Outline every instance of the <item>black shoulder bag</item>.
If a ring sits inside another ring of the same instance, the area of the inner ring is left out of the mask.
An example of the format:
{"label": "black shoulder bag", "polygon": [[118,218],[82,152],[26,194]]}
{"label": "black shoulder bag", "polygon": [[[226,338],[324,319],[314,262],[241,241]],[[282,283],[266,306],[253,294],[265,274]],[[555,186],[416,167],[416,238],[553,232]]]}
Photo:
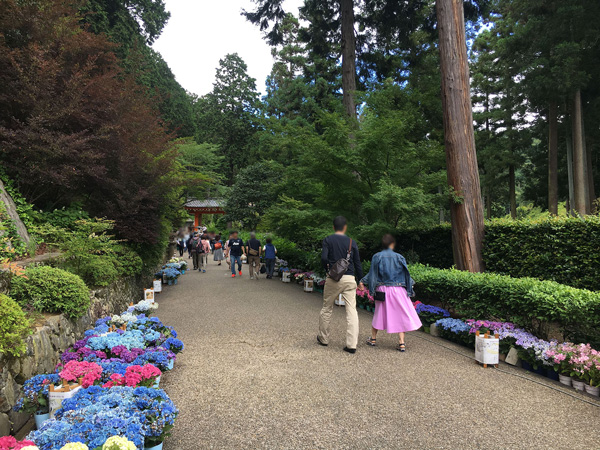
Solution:
{"label": "black shoulder bag", "polygon": [[329,269],[329,277],[333,279],[334,281],[339,282],[344,274],[345,275],[348,270],[350,264],[352,249],[352,239],[350,239],[350,242],[346,257],[339,260]]}

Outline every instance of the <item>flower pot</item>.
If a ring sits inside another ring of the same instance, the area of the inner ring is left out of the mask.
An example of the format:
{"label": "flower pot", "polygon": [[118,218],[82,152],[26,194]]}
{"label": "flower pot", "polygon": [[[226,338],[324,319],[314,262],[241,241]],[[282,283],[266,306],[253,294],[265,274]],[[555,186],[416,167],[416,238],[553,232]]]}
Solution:
{"label": "flower pot", "polygon": [[600,387],[596,386],[591,386],[587,384],[585,384],[585,391],[589,394],[593,396],[599,397],[600,395]]}
{"label": "flower pot", "polygon": [[178,283],[178,279],[176,277],[174,280],[174,284],[177,284]]}
{"label": "flower pot", "polygon": [[181,270],[181,274],[184,275],[185,275],[186,271],[187,270]]}
{"label": "flower pot", "polygon": [[361,309],[365,309],[365,305],[361,304],[359,304],[359,308]]}
{"label": "flower pot", "polygon": [[155,381],[154,385],[151,387],[158,389],[159,387],[161,376],[158,376]]}
{"label": "flower pot", "polygon": [[156,446],[150,447],[145,446],[144,449],[145,450],[162,450],[163,446],[163,444],[162,442]]}
{"label": "flower pot", "polygon": [[36,428],[39,430],[44,422],[50,419],[50,414],[48,413],[45,414],[34,414],[35,424],[36,422]]}
{"label": "flower pot", "polygon": [[169,279],[168,281],[168,285],[170,286],[173,285],[173,280]]}
{"label": "flower pot", "polygon": [[424,324],[423,329],[424,332],[429,334],[430,332],[430,326],[425,326]]}
{"label": "flower pot", "polygon": [[548,375],[547,374],[547,369],[545,367],[541,366],[536,369],[534,369],[534,373],[544,376]]}
{"label": "flower pot", "polygon": [[584,391],[585,389],[585,382],[572,379],[572,385],[576,390],[580,391]]}
{"label": "flower pot", "polygon": [[174,361],[175,361],[174,359],[170,359],[169,362],[168,367],[167,365],[167,370],[172,370],[174,367]]}
{"label": "flower pot", "polygon": [[571,386],[572,384],[572,379],[570,376],[566,376],[561,374],[559,374],[559,379],[560,383],[567,386]]}
{"label": "flower pot", "polygon": [[547,368],[546,371],[546,376],[550,379],[557,381],[559,380],[559,374],[552,368]]}
{"label": "flower pot", "polygon": [[533,370],[531,364],[529,362],[522,360],[521,364],[523,369],[524,369],[528,371],[532,371]]}

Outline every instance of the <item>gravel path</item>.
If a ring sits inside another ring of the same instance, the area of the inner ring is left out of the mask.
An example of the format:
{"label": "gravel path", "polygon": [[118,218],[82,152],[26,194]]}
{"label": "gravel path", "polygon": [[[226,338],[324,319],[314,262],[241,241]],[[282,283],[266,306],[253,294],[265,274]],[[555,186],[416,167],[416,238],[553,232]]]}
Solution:
{"label": "gravel path", "polygon": [[[488,449],[535,449],[600,448],[600,408],[580,401],[589,397],[577,394],[573,397],[520,377],[492,369],[482,369],[475,362],[449,349],[469,354],[468,350],[420,332],[407,335],[407,353],[401,354],[394,349],[395,339],[383,333],[376,349],[364,345],[373,315],[359,309],[361,336],[357,353],[353,356],[343,352],[345,316],[342,308],[334,309],[331,344],[326,348],[316,345],[316,337],[321,295],[304,293],[296,284],[284,284],[277,280],[248,280],[247,269],[242,278],[231,279],[224,266],[218,267],[212,261],[207,273],[188,272],[175,287],[168,287],[156,297],[160,305],[158,314],[165,323],[175,326],[186,346],[176,363],[176,369],[164,377],[164,387],[181,411],[172,436],[166,442],[164,450],[222,449]],[[503,364],[500,369],[561,389],[558,384]]]}

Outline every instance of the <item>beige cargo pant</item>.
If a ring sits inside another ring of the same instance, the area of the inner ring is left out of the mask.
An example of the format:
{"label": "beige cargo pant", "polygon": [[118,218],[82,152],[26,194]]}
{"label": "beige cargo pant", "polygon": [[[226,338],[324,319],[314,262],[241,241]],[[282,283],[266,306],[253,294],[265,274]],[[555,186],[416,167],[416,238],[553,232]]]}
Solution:
{"label": "beige cargo pant", "polygon": [[319,328],[319,339],[324,344],[329,344],[329,332],[330,324],[334,302],[341,293],[345,303],[346,316],[347,324],[346,346],[350,349],[356,349],[358,340],[359,330],[359,326],[358,315],[356,309],[356,294],[357,284],[354,276],[348,275],[345,275],[337,282],[327,276],[324,288],[323,302],[323,306],[320,313]]}

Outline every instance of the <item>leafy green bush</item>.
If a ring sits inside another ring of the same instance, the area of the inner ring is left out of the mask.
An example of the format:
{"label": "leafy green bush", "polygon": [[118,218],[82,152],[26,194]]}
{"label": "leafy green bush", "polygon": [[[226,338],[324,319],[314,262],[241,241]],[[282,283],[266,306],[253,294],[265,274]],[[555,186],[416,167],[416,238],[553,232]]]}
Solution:
{"label": "leafy green bush", "polygon": [[30,306],[39,312],[61,313],[72,319],[80,317],[89,310],[90,302],[89,290],[81,278],[76,275],[60,269],[47,266],[29,267],[25,272],[25,277],[13,277],[11,284],[11,296],[22,306]]}
{"label": "leafy green bush", "polygon": [[22,355],[26,349],[24,338],[31,333],[30,322],[23,311],[13,299],[0,293],[0,354],[18,357]]}
{"label": "leafy green bush", "polygon": [[[529,277],[552,281],[583,289],[600,290],[600,251],[600,216],[589,216],[584,219],[571,217],[540,218],[533,220],[525,220],[497,219],[486,222],[483,254],[486,271],[517,277]],[[451,229],[449,225],[441,225],[433,228],[422,230],[406,230],[396,232],[397,248],[410,262],[417,262],[439,268],[451,268],[453,264]],[[370,258],[378,249],[378,241],[363,239],[363,258]]]}
{"label": "leafy green bush", "polygon": [[493,221],[487,225],[483,252],[487,271],[518,277],[532,277],[553,281],[575,287],[600,291],[600,251],[600,216],[589,216],[584,219],[572,217],[547,218],[534,221],[514,221],[505,219]]}
{"label": "leafy green bush", "polygon": [[551,324],[558,324],[565,338],[578,342],[589,342],[595,345],[600,345],[600,293],[575,288],[549,281],[542,281],[531,278],[512,278],[508,276],[489,273],[472,273],[450,269],[438,269],[416,264],[410,266],[410,272],[417,284],[415,288],[420,300],[437,300],[445,307],[454,309],[458,314],[471,318],[483,318],[513,322],[541,337],[547,337]]}
{"label": "leafy green bush", "polygon": [[[90,286],[107,286],[121,276],[127,276],[139,274],[142,269],[142,260],[133,250],[110,234],[115,224],[111,221],[100,219],[83,219],[75,222],[72,227],[72,231],[60,228],[45,227],[45,229],[55,237],[61,237],[57,243],[63,251],[63,255],[61,267],[81,277]],[[64,230],[63,234],[55,230]]]}
{"label": "leafy green bush", "polygon": [[[416,229],[398,230],[393,233],[397,242],[396,249],[404,255],[409,262],[420,263],[434,266],[440,268],[450,268],[454,265],[451,233],[451,229],[450,225],[441,225],[426,229]],[[375,235],[362,237],[361,257],[365,259],[370,259],[372,255],[381,250],[381,233]]]}

